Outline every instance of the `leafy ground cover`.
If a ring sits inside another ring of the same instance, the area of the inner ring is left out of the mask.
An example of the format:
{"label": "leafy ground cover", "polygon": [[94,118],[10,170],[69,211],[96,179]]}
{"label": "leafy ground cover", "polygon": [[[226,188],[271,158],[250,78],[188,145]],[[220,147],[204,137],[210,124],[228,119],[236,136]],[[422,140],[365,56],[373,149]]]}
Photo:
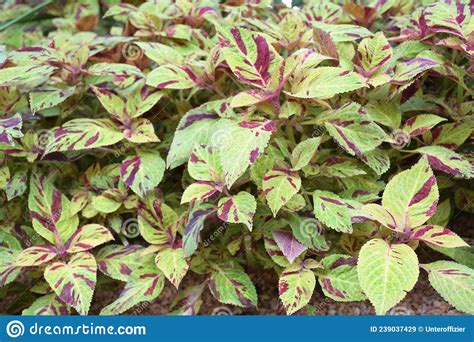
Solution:
{"label": "leafy ground cover", "polygon": [[[375,314],[387,314],[412,290],[422,274],[441,297],[460,312],[474,314],[474,248],[467,243],[472,227],[451,230],[452,219],[464,214],[471,225],[474,210],[472,133],[473,127],[474,18],[470,1],[369,1],[365,2],[309,1],[296,8],[261,0],[219,2],[210,0],[147,1],[85,0],[34,3],[6,0],[0,12],[0,296],[5,301],[17,298],[7,311],[33,315],[90,314],[91,303],[97,313],[113,316],[159,303],[165,288],[175,288],[174,297],[164,313],[184,315],[199,314],[204,298],[210,296],[227,307],[258,308],[263,300],[249,274],[271,273],[277,301],[286,314],[319,312],[308,302],[317,295],[322,303],[370,301]],[[112,297],[111,302],[97,302],[99,293]],[[442,258],[419,258],[422,251]]]}

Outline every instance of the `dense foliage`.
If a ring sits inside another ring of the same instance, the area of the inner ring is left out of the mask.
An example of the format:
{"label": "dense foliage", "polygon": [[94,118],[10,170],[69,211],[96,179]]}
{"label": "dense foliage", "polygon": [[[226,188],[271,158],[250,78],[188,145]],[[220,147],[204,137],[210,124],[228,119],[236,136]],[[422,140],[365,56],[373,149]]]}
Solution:
{"label": "dense foliage", "polygon": [[[436,291],[455,308],[474,314],[474,261],[472,247],[448,227],[451,217],[462,211],[474,213],[474,193],[469,179],[474,176],[471,136],[473,129],[474,18],[472,4],[465,2],[401,0],[355,2],[314,0],[293,9],[265,0],[161,0],[127,3],[114,0],[49,1],[36,7],[7,0],[0,11],[0,281],[2,299],[23,290],[18,307],[26,314],[88,314],[94,292],[115,290],[113,303],[103,303],[102,314],[120,314],[145,301],[158,301],[165,285],[180,289],[169,312],[173,314],[198,314],[206,290],[222,303],[245,307],[258,305],[258,295],[249,273],[276,272],[281,303],[289,315],[319,300],[316,285],[333,301],[370,301],[378,314],[385,314],[413,288],[422,269]],[[443,260],[419,264],[417,253],[425,246],[447,256]],[[111,279],[124,286],[110,286]]]}

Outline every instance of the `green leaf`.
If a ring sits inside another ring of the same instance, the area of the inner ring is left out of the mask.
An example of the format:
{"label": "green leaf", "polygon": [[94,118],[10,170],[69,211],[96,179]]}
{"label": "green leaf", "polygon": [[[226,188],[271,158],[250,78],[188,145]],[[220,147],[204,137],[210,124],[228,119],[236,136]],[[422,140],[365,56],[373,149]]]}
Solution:
{"label": "green leaf", "polygon": [[318,277],[319,283],[325,295],[336,301],[348,302],[351,301],[360,301],[366,299],[366,297],[359,283],[357,271],[357,259],[351,256],[339,254],[333,254],[322,259],[321,262],[324,268],[323,274]]}
{"label": "green leaf", "polygon": [[166,166],[165,162],[161,157],[158,151],[147,151],[139,150],[135,156],[131,156],[127,158],[121,163],[120,170],[120,175],[122,180],[126,186],[132,189],[135,193],[141,197],[145,197],[146,193],[152,190],[159,184],[163,177]]}
{"label": "green leaf", "polygon": [[299,98],[315,98],[323,100],[331,98],[336,95],[356,90],[367,86],[364,79],[359,75],[351,71],[336,67],[319,67],[314,69],[310,69],[307,73],[306,77],[302,78],[300,82],[292,84],[291,91],[287,92],[288,95]]}
{"label": "green leaf", "polygon": [[316,281],[315,276],[312,270],[306,268],[298,263],[290,265],[284,269],[279,278],[279,296],[287,314],[290,315],[299,310],[309,303],[315,287]]}
{"label": "green leaf", "polygon": [[327,191],[316,190],[313,194],[314,208],[314,213],[317,219],[327,226],[338,231],[348,233],[352,233],[352,223],[358,221],[358,218],[362,218],[366,215],[360,210],[361,204],[356,201],[343,199],[331,192]]}
{"label": "green leaf", "polygon": [[292,153],[291,159],[291,163],[293,167],[293,170],[299,170],[308,165],[311,160],[316,152],[318,148],[321,141],[321,137],[316,137],[314,138],[310,138],[303,141],[298,144],[294,149]]}
{"label": "green leaf", "polygon": [[95,259],[93,255],[87,252],[84,252],[72,255],[68,263],[61,261],[55,262],[48,265],[45,271],[44,276],[46,280],[54,291],[63,302],[73,307],[82,315],[87,315],[89,310],[96,283],[96,277],[97,267]]}
{"label": "green leaf", "polygon": [[474,314],[474,271],[469,267],[450,261],[436,261],[436,262],[421,265],[428,273],[429,282],[442,297],[457,309],[469,314]]}
{"label": "green leaf", "polygon": [[301,180],[298,172],[287,169],[273,167],[270,171],[268,171],[263,178],[263,183],[262,187],[269,206],[275,217],[278,212],[299,190],[301,186]]}
{"label": "green leaf", "polygon": [[385,189],[382,200],[382,206],[392,214],[399,230],[417,227],[423,224],[435,213],[437,204],[439,197],[436,179],[425,157],[421,159],[414,166],[409,169],[399,173],[390,180]]}
{"label": "green leaf", "polygon": [[361,247],[357,267],[358,276],[361,287],[375,308],[377,315],[383,315],[405,297],[406,293],[414,287],[419,275],[418,259],[415,253],[408,245],[402,244],[390,244],[383,240],[377,238],[369,241]]}
{"label": "green leaf", "polygon": [[33,226],[36,232],[50,242],[54,244],[58,247],[62,247],[74,233],[79,223],[78,215],[70,215],[70,202],[65,195],[55,188],[51,181],[44,176],[34,172],[31,177],[30,186],[30,191],[28,201],[28,205]]}
{"label": "green leaf", "polygon": [[403,131],[410,136],[413,137],[421,135],[427,132],[436,125],[441,122],[445,121],[447,120],[443,118],[432,114],[422,114],[409,118],[403,127]]}
{"label": "green leaf", "polygon": [[361,41],[358,47],[357,54],[358,59],[361,66],[364,72],[369,76],[380,70],[383,66],[389,62],[392,56],[392,49],[383,32],[378,32],[372,37],[366,38]]}
{"label": "green leaf", "polygon": [[240,176],[245,172],[249,165],[253,164],[263,152],[267,145],[272,133],[275,131],[275,122],[268,120],[258,120],[244,121],[239,123],[222,118],[216,126],[214,132],[211,137],[211,146],[219,151],[220,158],[225,177],[225,181],[228,187],[231,187]]}
{"label": "green leaf", "polygon": [[207,181],[200,181],[193,183],[186,188],[182,195],[181,200],[181,204],[189,202],[198,201],[202,201],[210,197],[218,191],[219,187],[215,183]]}
{"label": "green leaf", "polygon": [[255,306],[257,305],[257,295],[256,290],[249,276],[243,271],[237,268],[222,266],[214,270],[211,274],[209,282],[209,288],[213,296],[220,302],[226,304],[230,304],[242,307]]}
{"label": "green leaf", "polygon": [[69,97],[73,94],[76,88],[74,86],[63,89],[58,89],[54,88],[43,91],[37,91],[29,93],[30,101],[30,105],[32,113],[35,113],[44,109],[50,108],[62,103]]}
{"label": "green leaf", "polygon": [[184,255],[183,248],[179,247],[175,248],[171,247],[167,247],[160,250],[156,256],[155,261],[157,266],[164,274],[169,281],[178,289],[181,282],[188,270],[190,261],[185,259]]}
{"label": "green leaf", "polygon": [[236,195],[229,197],[224,197],[219,200],[217,214],[220,219],[226,222],[233,223],[241,223],[245,224],[250,231],[252,231],[253,219],[256,210],[257,204],[254,197],[247,192],[241,191]]}
{"label": "green leaf", "polygon": [[187,162],[195,146],[202,144],[206,144],[209,142],[211,134],[214,130],[215,124],[219,116],[211,111],[206,105],[203,105],[187,112],[180,121],[174,135],[167,158],[167,168],[172,169]]}
{"label": "green leaf", "polygon": [[342,149],[351,155],[355,155],[367,163],[367,157],[362,154],[373,150],[385,140],[386,136],[385,132],[376,124],[372,120],[363,107],[356,103],[351,102],[336,110],[323,113],[318,120],[323,123],[331,136],[338,144]]}
{"label": "green leaf", "polygon": [[138,304],[145,301],[150,302],[158,297],[164,288],[165,278],[162,272],[157,268],[152,255],[142,259],[142,264],[140,268],[132,272],[124,288],[116,300],[102,309],[100,313],[102,315],[118,315],[128,310]]}

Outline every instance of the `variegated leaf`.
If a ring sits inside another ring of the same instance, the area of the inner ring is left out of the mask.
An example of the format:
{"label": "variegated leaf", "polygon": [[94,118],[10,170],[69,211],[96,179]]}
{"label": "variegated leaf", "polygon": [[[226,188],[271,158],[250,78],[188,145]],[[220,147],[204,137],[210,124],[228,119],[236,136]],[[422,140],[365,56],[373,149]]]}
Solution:
{"label": "variegated leaf", "polygon": [[45,271],[44,276],[46,280],[54,291],[63,302],[72,306],[82,315],[87,315],[89,310],[96,283],[97,264],[93,255],[87,252],[73,254],[68,262],[58,261],[48,265]]}
{"label": "variegated leaf", "polygon": [[0,287],[8,284],[14,281],[21,272],[22,268],[16,265],[16,261],[19,251],[6,248],[0,245]]}
{"label": "variegated leaf", "polygon": [[431,166],[436,169],[457,177],[470,178],[474,178],[474,165],[467,159],[453,151],[441,146],[427,146],[417,149],[416,151],[426,156]]}
{"label": "variegated leaf", "polygon": [[284,269],[279,278],[279,296],[288,315],[292,314],[304,307],[310,300],[314,290],[316,282],[315,276],[312,270],[306,268],[298,262],[290,265]]}
{"label": "variegated leaf", "polygon": [[126,186],[132,189],[135,193],[141,197],[145,197],[146,193],[152,190],[159,184],[163,177],[166,166],[158,151],[147,151],[139,150],[136,156],[131,156],[127,158],[121,163],[120,170],[120,175],[122,180]]}
{"label": "variegated leaf", "polygon": [[145,301],[150,302],[158,297],[164,288],[165,278],[162,272],[157,268],[152,255],[150,255],[142,260],[142,264],[140,268],[132,272],[124,288],[116,300],[102,309],[100,315],[118,315],[128,310],[138,304]]}
{"label": "variegated leaf", "polygon": [[161,89],[188,89],[197,86],[198,82],[198,77],[194,71],[189,67],[184,65],[180,65],[166,64],[167,65],[162,65],[155,69],[150,72],[147,76],[147,85]]}
{"label": "variegated leaf", "polygon": [[208,143],[213,132],[215,132],[214,128],[219,116],[204,105],[187,112],[180,121],[174,135],[170,150],[167,156],[167,167],[172,169],[186,162],[189,158],[195,146]]}
{"label": "variegated leaf", "polygon": [[66,316],[70,314],[70,309],[69,305],[61,301],[58,296],[54,293],[50,293],[40,297],[34,301],[32,305],[26,309],[22,311],[22,316]]}
{"label": "variegated leaf", "polygon": [[275,122],[268,120],[257,120],[245,121],[238,123],[227,119],[223,119],[215,126],[215,130],[211,137],[211,146],[219,151],[220,158],[225,177],[225,181],[228,187],[231,187],[240,176],[245,172],[249,165],[253,164],[263,152],[267,145],[272,133],[276,130]]}
{"label": "variegated leaf", "polygon": [[50,108],[59,105],[72,95],[74,94],[75,90],[75,86],[71,86],[64,89],[56,89],[58,88],[47,89],[40,91],[31,92],[29,95],[31,111],[35,113],[44,109]]}
{"label": "variegated leaf", "polygon": [[435,115],[429,114],[422,114],[420,115],[414,116],[406,121],[403,127],[403,131],[410,136],[413,137],[421,135],[427,132],[436,125],[441,122],[446,121],[446,119]]}
{"label": "variegated leaf", "polygon": [[15,138],[20,138],[24,135],[21,131],[23,122],[22,123],[22,119],[21,114],[17,113],[12,116],[7,118],[0,118],[0,146],[4,144],[9,146],[13,144]]}
{"label": "variegated leaf", "polygon": [[217,214],[220,219],[226,222],[233,223],[241,223],[245,224],[250,231],[252,231],[253,221],[253,217],[255,213],[257,205],[255,199],[252,195],[244,191],[242,191],[237,194],[233,196],[229,197],[224,197],[219,200],[218,205]]}
{"label": "variegated leaf", "polygon": [[139,245],[129,245],[125,246],[121,245],[110,245],[103,248],[98,252],[96,257],[99,270],[111,278],[123,281],[127,281],[130,275],[134,270],[138,269],[142,262],[140,255],[143,250],[143,247]]}
{"label": "variegated leaf", "polygon": [[457,309],[469,314],[474,314],[474,271],[469,267],[450,261],[436,261],[436,262],[421,265],[423,269],[427,270],[428,274],[428,279],[431,284],[440,295]]}
{"label": "variegated leaf", "polygon": [[77,215],[70,215],[70,202],[65,195],[55,188],[51,181],[44,176],[34,172],[31,177],[30,186],[30,191],[28,201],[29,210],[32,221],[33,227],[37,233],[58,247],[63,246],[76,230],[79,222]]}
{"label": "variegated leaf", "polygon": [[177,215],[171,208],[161,201],[152,198],[143,203],[140,203],[138,209],[138,227],[141,235],[149,244],[163,244],[172,238],[173,230],[173,226],[178,219]]}
{"label": "variegated leaf", "polygon": [[388,63],[392,56],[392,49],[383,32],[378,32],[372,37],[366,38],[361,41],[358,47],[357,53],[357,57],[362,68],[364,72],[364,76],[369,77],[381,69],[384,65]]}
{"label": "variegated leaf", "polygon": [[382,206],[390,212],[394,217],[397,223],[397,227],[401,230],[417,227],[423,224],[435,213],[439,197],[436,179],[425,157],[422,157],[413,167],[397,174],[390,180],[385,189],[382,200]]}
{"label": "variegated leaf", "polygon": [[98,224],[88,224],[81,227],[77,230],[75,232],[68,241],[65,247],[68,253],[76,253],[88,250],[105,243],[114,240],[114,238],[111,233],[108,229]]}
{"label": "variegated leaf", "polygon": [[301,180],[298,172],[287,169],[279,168],[273,168],[265,174],[263,178],[263,183],[262,187],[269,206],[275,217],[278,212],[299,190],[301,186]]}
{"label": "variegated leaf", "polygon": [[272,77],[272,74],[280,74],[280,68],[282,67],[283,59],[273,48],[263,36],[252,32],[242,28],[235,27],[227,31],[221,31],[221,40],[225,41],[224,46],[226,46],[222,51],[225,59],[232,71],[239,81],[253,85],[262,88],[269,88]]}
{"label": "variegated leaf", "polygon": [[436,245],[441,247],[450,248],[469,246],[466,242],[462,240],[459,236],[447,228],[439,226],[433,225],[427,225],[419,227],[413,230],[410,238],[414,240],[419,240],[427,243]]}
{"label": "variegated leaf", "polygon": [[367,216],[360,210],[361,204],[356,201],[343,199],[331,192],[327,191],[316,190],[313,194],[314,208],[314,213],[317,219],[327,226],[338,231],[349,233],[352,233],[352,223],[363,221]]}
{"label": "variegated leaf", "polygon": [[208,216],[215,212],[215,207],[210,204],[197,204],[191,211],[189,215],[188,220],[185,227],[183,238],[183,243],[184,253],[185,257],[189,257],[197,250],[200,239],[200,233],[204,226],[204,222]]}
{"label": "variegated leaf", "polygon": [[169,281],[178,289],[179,285],[186,274],[189,268],[190,260],[185,259],[184,253],[182,247],[167,247],[160,250],[156,256],[155,261],[157,266],[164,274]]}
{"label": "variegated leaf", "polygon": [[16,266],[38,266],[46,263],[50,261],[59,255],[59,251],[54,247],[50,245],[36,245],[38,246],[33,246],[25,249],[20,252],[15,262]]}
{"label": "variegated leaf", "polygon": [[323,113],[320,119],[323,122],[330,135],[338,144],[342,149],[351,155],[356,156],[365,162],[369,162],[364,154],[373,150],[385,140],[386,136],[385,132],[376,124],[372,120],[363,107],[356,103],[351,102],[336,110]]}
{"label": "variegated leaf", "polygon": [[249,277],[245,272],[238,268],[234,268],[226,266],[220,266],[212,272],[208,285],[213,296],[220,302],[226,304],[230,304],[242,307],[257,306],[257,294],[254,285]]}
{"label": "variegated leaf", "polygon": [[322,259],[321,262],[324,268],[323,274],[318,277],[319,283],[325,295],[336,301],[348,302],[351,301],[360,301],[366,299],[366,297],[359,283],[357,271],[357,259],[351,256],[339,254],[333,254]]}
{"label": "variegated leaf", "polygon": [[182,195],[181,200],[181,204],[196,201],[202,201],[210,197],[221,189],[222,187],[213,182],[207,181],[197,181],[197,182],[190,184],[185,190]]}
{"label": "variegated leaf", "polygon": [[197,315],[202,304],[202,294],[205,287],[205,283],[204,283],[189,287],[182,291],[179,291],[177,295],[174,299],[171,305],[169,315],[186,315],[184,316],[193,315]]}
{"label": "variegated leaf", "polygon": [[314,69],[309,70],[305,76],[298,82],[292,84],[291,91],[287,92],[288,95],[299,98],[305,98],[328,99],[333,97],[336,95],[356,90],[367,86],[364,79],[359,75],[349,70],[337,67],[319,67]]}
{"label": "variegated leaf", "polygon": [[45,154],[48,154],[52,152],[90,149],[112,145],[120,141],[124,138],[123,134],[110,119],[92,119],[82,118],[69,121],[60,127],[56,128],[51,131],[51,141],[46,147]]}

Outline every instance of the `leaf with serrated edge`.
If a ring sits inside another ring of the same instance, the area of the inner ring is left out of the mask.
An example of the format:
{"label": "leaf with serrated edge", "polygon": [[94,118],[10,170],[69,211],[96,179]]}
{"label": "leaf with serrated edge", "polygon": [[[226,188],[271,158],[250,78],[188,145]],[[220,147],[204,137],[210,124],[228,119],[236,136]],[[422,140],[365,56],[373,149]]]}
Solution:
{"label": "leaf with serrated edge", "polygon": [[55,262],[47,266],[44,275],[45,279],[63,302],[68,304],[75,308],[81,315],[87,315],[89,310],[96,283],[97,264],[93,255],[87,252],[83,252],[73,255],[68,263],[61,261]]}
{"label": "leaf with serrated edge", "polygon": [[469,267],[450,261],[436,261],[436,262],[421,265],[428,273],[428,278],[430,283],[440,295],[457,309],[469,314],[474,314],[474,271]]}
{"label": "leaf with serrated edge", "polygon": [[279,296],[288,315],[290,315],[307,305],[313,293],[315,287],[316,281],[314,273],[310,269],[304,268],[300,263],[296,263],[290,265],[284,269],[279,278]]}
{"label": "leaf with serrated edge", "polygon": [[418,259],[414,251],[408,245],[402,244],[390,244],[383,240],[377,238],[369,241],[361,247],[357,267],[358,276],[361,287],[371,302],[374,306],[377,315],[383,315],[405,297],[406,293],[414,287],[419,275]]}

